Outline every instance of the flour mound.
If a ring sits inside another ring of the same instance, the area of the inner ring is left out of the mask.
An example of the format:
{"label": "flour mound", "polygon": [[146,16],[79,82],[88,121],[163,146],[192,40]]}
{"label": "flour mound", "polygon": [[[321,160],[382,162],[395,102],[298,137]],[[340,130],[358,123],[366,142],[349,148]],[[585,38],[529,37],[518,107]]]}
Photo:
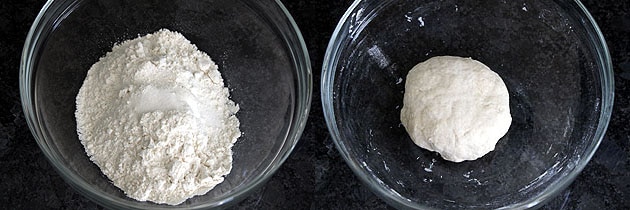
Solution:
{"label": "flour mound", "polygon": [[76,99],[77,109],[75,113],[79,138],[90,158],[112,182],[128,196],[137,200],[174,205],[180,204],[190,197],[206,193],[224,180],[224,176],[230,173],[232,166],[232,146],[240,136],[239,121],[235,115],[239,108],[229,97],[229,92],[224,83],[218,68],[208,55],[200,51],[181,34],[163,29],[154,33],[115,45],[112,50],[91,67]]}
{"label": "flour mound", "polygon": [[401,117],[401,122],[416,145],[431,151],[437,151],[444,159],[455,162],[478,159],[494,149],[500,138],[505,135],[511,125],[511,117],[509,107],[509,97],[507,89],[500,76],[480,62],[472,59],[450,56],[437,56],[417,65],[407,74]]}

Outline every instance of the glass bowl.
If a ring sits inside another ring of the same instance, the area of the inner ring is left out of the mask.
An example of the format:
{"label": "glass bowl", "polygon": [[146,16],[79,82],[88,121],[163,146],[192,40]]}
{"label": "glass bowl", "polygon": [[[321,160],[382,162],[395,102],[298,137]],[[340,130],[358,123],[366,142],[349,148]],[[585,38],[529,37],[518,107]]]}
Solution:
{"label": "glass bowl", "polygon": [[[312,87],[312,76],[308,54],[300,32],[289,13],[278,0],[246,1],[242,0],[153,1],[149,0],[121,1],[100,0],[96,1],[68,0],[64,1],[48,1],[35,20],[26,40],[22,56],[20,71],[20,89],[24,112],[29,126],[44,154],[67,182],[84,195],[106,207],[114,209],[162,209],[180,208],[199,209],[225,206],[243,198],[256,187],[265,182],[283,163],[297,143],[305,124],[310,106]],[[241,107],[237,115],[241,125],[242,136],[233,147],[233,168],[225,181],[203,196],[196,196],[177,206],[160,205],[150,202],[139,202],[126,197],[123,192],[114,186],[89,159],[77,136],[74,112],[76,108],[75,98],[89,68],[116,43],[154,32],[162,28],[180,32],[201,50],[207,53],[217,64],[230,91],[231,99]]]}
{"label": "glass bowl", "polygon": [[[342,17],[329,43],[323,66],[322,79],[322,97],[324,112],[329,130],[338,149],[355,174],[376,194],[391,205],[399,208],[436,209],[519,209],[540,206],[570,184],[591,158],[603,137],[610,118],[613,101],[613,78],[609,53],[601,33],[589,13],[579,1],[565,0],[491,1],[429,0],[356,0]],[[501,76],[509,91],[511,113],[513,120],[509,131],[498,143],[494,151],[477,160],[458,163],[446,161],[438,155],[415,145],[399,121],[407,72],[418,63],[439,55],[471,57],[484,63]]]}

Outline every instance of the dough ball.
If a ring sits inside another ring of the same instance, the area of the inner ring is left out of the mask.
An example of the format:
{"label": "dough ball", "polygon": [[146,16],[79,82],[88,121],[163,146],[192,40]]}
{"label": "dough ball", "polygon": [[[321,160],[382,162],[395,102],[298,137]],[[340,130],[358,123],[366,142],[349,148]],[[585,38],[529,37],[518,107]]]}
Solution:
{"label": "dough ball", "polygon": [[444,159],[455,162],[461,162],[465,160],[474,160],[494,150],[496,144],[501,137],[505,135],[511,125],[511,117],[509,107],[509,97],[507,89],[499,75],[494,72],[482,63],[472,59],[452,56],[437,56],[416,65],[407,75],[401,117],[401,122],[416,145],[431,151],[437,151]]}

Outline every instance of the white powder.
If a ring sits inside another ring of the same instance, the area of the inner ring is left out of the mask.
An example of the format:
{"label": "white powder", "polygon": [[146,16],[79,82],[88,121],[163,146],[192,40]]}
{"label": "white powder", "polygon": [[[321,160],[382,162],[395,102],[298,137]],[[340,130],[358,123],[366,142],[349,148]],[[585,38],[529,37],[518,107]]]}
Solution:
{"label": "white powder", "polygon": [[118,44],[112,50],[91,67],[76,99],[77,109],[75,113],[79,138],[90,158],[112,182],[130,197],[138,200],[176,205],[193,196],[204,194],[223,181],[232,168],[232,147],[240,135],[239,122],[235,115],[239,107],[229,99],[229,91],[224,85],[218,68],[208,55],[200,51],[181,34],[163,29],[154,33]]}

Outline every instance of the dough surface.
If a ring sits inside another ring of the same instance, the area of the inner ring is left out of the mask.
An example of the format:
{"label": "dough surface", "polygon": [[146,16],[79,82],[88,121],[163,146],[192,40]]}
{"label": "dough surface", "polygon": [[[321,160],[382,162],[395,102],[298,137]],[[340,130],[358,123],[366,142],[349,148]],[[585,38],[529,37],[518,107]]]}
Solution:
{"label": "dough surface", "polygon": [[509,107],[509,96],[506,86],[499,76],[482,63],[472,59],[452,56],[436,56],[416,65],[407,75],[401,117],[401,122],[416,145],[428,150],[438,152],[444,159],[455,162],[478,159],[494,149],[499,139],[507,133],[511,123],[511,117]]}

